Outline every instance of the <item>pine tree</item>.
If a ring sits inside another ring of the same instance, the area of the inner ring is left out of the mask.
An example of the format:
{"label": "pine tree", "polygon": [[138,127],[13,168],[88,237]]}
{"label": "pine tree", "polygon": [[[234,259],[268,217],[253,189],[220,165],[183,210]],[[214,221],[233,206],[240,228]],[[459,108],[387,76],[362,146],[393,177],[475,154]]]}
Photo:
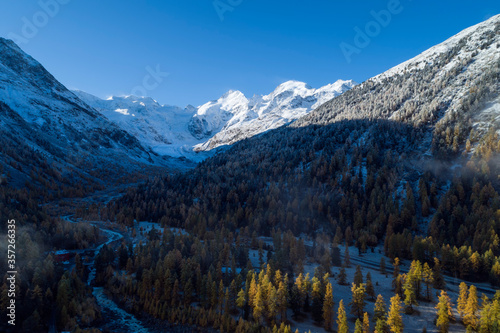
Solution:
{"label": "pine tree", "polygon": [[343,300],[342,299],[339,303],[338,313],[337,320],[337,332],[340,333],[348,333],[348,323]]}
{"label": "pine tree", "polygon": [[385,259],[383,256],[380,261],[380,273],[382,274],[386,274],[386,264]]}
{"label": "pine tree", "polygon": [[271,322],[275,322],[278,310],[278,294],[277,289],[273,286],[271,284],[271,290],[269,294],[268,301],[268,312],[267,310],[268,320]]}
{"label": "pine tree", "polygon": [[434,284],[434,288],[437,289],[442,290],[444,289],[446,284],[445,283],[443,275],[442,276],[441,266],[440,262],[438,258],[434,258],[433,276]]}
{"label": "pine tree", "polygon": [[393,282],[393,288],[395,293],[401,296],[403,295],[403,290],[404,275],[398,275]]}
{"label": "pine tree", "polygon": [[321,283],[315,276],[313,279],[312,291],[311,293],[312,301],[312,305],[311,310],[313,318],[316,322],[316,323],[320,323],[321,322],[323,318],[322,313],[323,315],[323,296]]}
{"label": "pine tree", "polygon": [[363,326],[361,320],[358,318],[355,323],[355,328],[354,333],[363,333]]}
{"label": "pine tree", "polygon": [[379,294],[377,297],[374,307],[374,313],[373,320],[376,324],[378,320],[385,320],[387,312],[386,304],[385,304],[383,296]]}
{"label": "pine tree", "polygon": [[337,281],[339,285],[346,285],[347,283],[347,276],[346,271],[344,267],[341,267],[339,271],[339,274],[337,278]]}
{"label": "pine tree", "polygon": [[244,290],[242,289],[241,289],[238,294],[238,296],[236,302],[237,307],[240,307],[238,308],[243,309],[246,304],[246,294]]}
{"label": "pine tree", "polygon": [[233,279],[230,285],[229,292],[229,299],[230,309],[231,313],[235,313],[236,309],[235,310],[237,295],[237,288],[236,281]]}
{"label": "pine tree", "polygon": [[368,272],[366,276],[366,294],[371,297],[372,300],[376,299],[375,298],[375,292],[374,287],[372,281],[370,272]]}
{"label": "pine tree", "polygon": [[436,325],[441,333],[447,333],[449,328],[450,322],[449,314],[450,312],[448,300],[448,297],[445,291],[441,290],[441,296],[439,297],[439,301],[436,307],[437,311],[437,313],[438,319],[437,317]]}
{"label": "pine tree", "polygon": [[298,286],[294,284],[290,292],[290,299],[289,297],[290,306],[295,316],[298,316],[301,312],[301,305],[300,292]]}
{"label": "pine tree", "polygon": [[254,303],[255,297],[257,293],[257,286],[255,272],[252,276],[249,289],[248,292],[248,304],[249,304],[252,309],[254,305]]}
{"label": "pine tree", "polygon": [[383,319],[378,319],[376,322],[375,331],[373,332],[378,333],[385,333],[387,329],[386,321]]}
{"label": "pine tree", "polygon": [[367,312],[365,312],[363,318],[363,333],[369,333],[370,331],[370,323],[369,316]]}
{"label": "pine tree", "polygon": [[224,285],[222,280],[220,280],[219,284],[218,295],[219,311],[223,312],[222,311],[223,303],[224,303],[225,293]]}
{"label": "pine tree", "polygon": [[466,307],[464,314],[464,323],[467,327],[470,326],[473,330],[477,330],[478,324],[478,319],[477,312],[479,308],[478,301],[477,292],[477,288],[472,284],[469,289],[468,297]]}
{"label": "pine tree", "polygon": [[326,290],[323,305],[323,309],[322,314],[323,312],[324,328],[328,331],[332,329],[333,325],[334,306],[333,293],[333,289],[331,283],[327,283]]}
{"label": "pine tree", "polygon": [[428,263],[424,263],[422,275],[423,275],[423,280],[426,286],[426,300],[430,301],[432,300],[431,287],[433,285],[434,281],[433,273]]}
{"label": "pine tree", "polygon": [[396,278],[400,273],[400,260],[397,256],[394,260],[393,267],[394,267],[393,274],[393,278]]}
{"label": "pine tree", "polygon": [[366,306],[365,299],[366,295],[365,285],[361,283],[358,287],[353,283],[351,288],[352,296],[352,300],[350,304],[351,306],[351,313],[359,318],[362,318],[364,310],[365,304]]}
{"label": "pine tree", "polygon": [[350,257],[349,250],[347,242],[346,241],[345,246],[344,258],[344,262],[343,266],[348,267],[350,267]]}
{"label": "pine tree", "polygon": [[358,265],[357,264],[356,271],[354,277],[354,283],[357,287],[358,286],[363,283],[363,275],[361,269],[362,268]]}
{"label": "pine tree", "polygon": [[409,313],[413,313],[413,307],[414,305],[418,305],[416,298],[417,298],[415,288],[414,276],[410,274],[412,274],[411,269],[407,276],[406,274],[404,285],[403,286],[405,299],[404,300],[405,305],[408,307],[408,311]]}
{"label": "pine tree", "polygon": [[284,281],[280,281],[277,294],[278,306],[278,310],[280,314],[280,318],[282,322],[287,320],[286,313],[288,305],[287,300],[287,292]]}
{"label": "pine tree", "polygon": [[288,306],[287,299],[287,293],[284,282],[280,281],[278,288],[278,292],[276,296],[278,300],[277,304],[278,310],[280,314],[280,318],[282,322],[286,320],[286,310]]}
{"label": "pine tree", "polygon": [[457,302],[457,312],[459,313],[461,320],[463,320],[465,312],[467,306],[468,292],[468,288],[465,282],[461,282],[459,286],[459,296]]}
{"label": "pine tree", "polygon": [[479,333],[493,333],[500,332],[500,304],[499,300],[494,299],[492,302],[488,300],[483,301],[481,314],[479,322],[480,327],[479,328]]}
{"label": "pine tree", "polygon": [[265,309],[264,308],[264,300],[262,295],[261,288],[259,287],[256,294],[253,306],[253,316],[256,322],[260,323],[262,315],[263,315]]}
{"label": "pine tree", "polygon": [[403,323],[401,312],[401,299],[400,297],[397,293],[395,296],[391,298],[390,303],[390,307],[387,319],[387,323],[391,332],[396,333],[402,333],[404,328]]}
{"label": "pine tree", "polygon": [[298,294],[298,298],[299,304],[298,302],[299,310],[303,308],[306,302],[307,292],[307,279],[303,276],[302,272],[297,278],[295,282],[295,286],[297,287]]}

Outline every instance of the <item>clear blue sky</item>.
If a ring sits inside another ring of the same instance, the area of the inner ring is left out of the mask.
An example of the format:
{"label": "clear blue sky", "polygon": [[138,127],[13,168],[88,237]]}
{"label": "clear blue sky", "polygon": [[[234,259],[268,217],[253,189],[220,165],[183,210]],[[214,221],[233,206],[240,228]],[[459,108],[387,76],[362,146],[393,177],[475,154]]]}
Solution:
{"label": "clear blue sky", "polygon": [[270,93],[281,82],[291,79],[301,80],[316,88],[343,78],[361,82],[414,56],[465,28],[480,22],[500,12],[500,0],[460,1],[401,0],[402,12],[392,16],[390,23],[347,63],[339,45],[343,42],[354,45],[355,27],[363,29],[373,18],[369,12],[386,9],[391,0],[377,1],[345,1],[323,0],[293,1],[271,0],[220,0],[220,3],[234,3],[233,10],[225,12],[223,22],[215,9],[213,0],[41,0],[47,3],[56,1],[65,2],[53,17],[46,15],[39,1],[31,0],[16,1],[0,0],[2,7],[0,23],[0,36],[6,37],[12,32],[22,37],[26,21],[35,22],[41,27],[20,46],[40,62],[58,79],[70,89],[80,89],[101,97],[130,93],[134,87],[142,85],[148,66],[170,73],[159,85],[147,93],[161,103],[184,106],[188,104],[198,105],[217,98],[229,89],[241,90],[247,95]]}

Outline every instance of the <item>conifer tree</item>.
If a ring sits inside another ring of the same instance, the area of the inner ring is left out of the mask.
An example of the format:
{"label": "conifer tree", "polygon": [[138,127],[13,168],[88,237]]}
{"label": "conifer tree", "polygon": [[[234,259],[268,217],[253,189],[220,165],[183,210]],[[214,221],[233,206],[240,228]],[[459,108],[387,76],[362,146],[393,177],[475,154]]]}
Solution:
{"label": "conifer tree", "polygon": [[397,256],[395,259],[394,257],[393,268],[394,266],[393,274],[393,278],[396,278],[400,273],[400,260]]}
{"label": "conifer tree", "polygon": [[324,328],[327,330],[331,330],[333,326],[334,305],[333,294],[333,289],[331,283],[327,283],[326,290],[323,305],[323,311]]}
{"label": "conifer tree", "polygon": [[446,284],[445,283],[444,278],[442,274],[441,268],[441,264],[438,258],[434,258],[433,276],[434,284],[434,288],[437,289],[442,290],[444,289]]}
{"label": "conifer tree", "polygon": [[363,275],[361,269],[361,268],[358,264],[356,267],[356,271],[354,277],[354,283],[357,287],[358,286],[363,283]]}
{"label": "conifer tree", "polygon": [[370,331],[370,323],[369,316],[367,312],[365,312],[363,318],[363,333],[369,333]]}
{"label": "conifer tree", "polygon": [[313,279],[312,292],[311,291],[312,300],[312,305],[311,309],[313,318],[316,322],[316,323],[320,323],[321,322],[323,318],[322,313],[323,315],[323,296],[321,283],[315,276]]}
{"label": "conifer tree", "polygon": [[254,301],[257,293],[257,286],[255,272],[252,276],[249,288],[248,295],[248,304],[249,304],[252,309],[254,305]]}
{"label": "conifer tree", "polygon": [[264,312],[264,300],[262,296],[261,288],[259,287],[255,296],[253,307],[253,315],[254,319],[257,323],[261,323],[261,318]]}
{"label": "conifer tree", "polygon": [[431,288],[434,282],[433,272],[428,264],[429,263],[424,263],[423,268],[422,277],[423,275],[423,281],[426,286],[426,300],[431,301],[432,299]]}
{"label": "conifer tree", "polygon": [[236,302],[237,296],[237,290],[236,281],[233,279],[230,285],[229,290],[229,298],[230,310],[233,314],[235,311]]}
{"label": "conifer tree", "polygon": [[339,303],[338,313],[337,320],[337,332],[340,333],[348,333],[348,325],[346,313],[343,300],[342,299]]}
{"label": "conifer tree", "polygon": [[386,321],[383,319],[378,319],[376,322],[376,324],[374,332],[377,333],[385,333],[387,329]]}
{"label": "conifer tree", "polygon": [[461,282],[459,286],[459,296],[457,302],[457,311],[460,315],[460,319],[463,320],[465,312],[467,306],[468,292],[468,288],[465,282]]}
{"label": "conifer tree", "polygon": [[496,332],[500,332],[500,304],[499,300],[494,299],[492,302],[488,300],[482,303],[482,309],[479,324],[479,332],[482,333]]}
{"label": "conifer tree", "polygon": [[436,325],[441,333],[447,333],[449,328],[450,323],[450,319],[449,314],[451,309],[449,309],[448,297],[445,291],[441,290],[441,296],[439,297],[439,301],[436,307],[437,311],[437,315],[438,317],[436,323]]}
{"label": "conifer tree", "polygon": [[380,261],[380,273],[382,274],[386,274],[386,264],[385,259],[383,256]]}
{"label": "conifer tree", "polygon": [[267,313],[269,321],[274,322],[276,319],[277,314],[278,310],[278,294],[277,289],[273,286],[271,284],[271,290],[269,294],[268,301],[268,309]]}
{"label": "conifer tree", "polygon": [[387,323],[391,332],[396,333],[402,333],[404,327],[401,312],[401,299],[400,297],[397,293],[395,296],[391,298],[389,311],[387,319]]}
{"label": "conifer tree", "polygon": [[347,283],[347,275],[344,267],[341,267],[339,271],[339,274],[337,278],[337,281],[339,285],[346,285]]}
{"label": "conifer tree", "polygon": [[368,272],[366,276],[366,294],[371,297],[372,300],[376,299],[375,298],[375,292],[374,287],[372,281],[370,272]]}
{"label": "conifer tree", "polygon": [[386,304],[385,304],[383,296],[379,294],[377,297],[374,307],[374,311],[373,320],[376,324],[378,320],[381,320],[385,321],[386,316],[387,312]]}
{"label": "conifer tree", "polygon": [[363,326],[361,320],[358,318],[355,323],[355,328],[354,333],[363,333]]}
{"label": "conifer tree", "polygon": [[405,281],[403,286],[405,299],[404,300],[405,305],[408,307],[409,314],[413,312],[413,307],[414,305],[418,305],[416,298],[417,298],[415,288],[414,276],[410,274],[412,274],[411,269],[410,272],[405,277]]}
{"label": "conifer tree", "polygon": [[297,287],[298,295],[298,305],[299,309],[303,308],[305,304],[307,295],[307,279],[302,275],[304,274],[300,273],[295,282],[295,286]]}
{"label": "conifer tree", "polygon": [[366,294],[365,285],[361,284],[357,286],[353,283],[351,288],[352,296],[352,300],[350,304],[351,306],[351,313],[359,318],[362,318],[364,310],[365,304],[366,306],[365,300]]}
{"label": "conifer tree", "polygon": [[477,330],[478,324],[478,319],[477,312],[479,308],[477,293],[477,288],[472,284],[469,288],[468,297],[466,307],[464,313],[464,324],[468,327],[470,326],[472,330]]}
{"label": "conifer tree", "polygon": [[244,290],[242,289],[238,292],[238,296],[236,302],[237,307],[240,307],[238,308],[243,309],[246,303],[246,294]]}
{"label": "conifer tree", "polygon": [[277,293],[277,296],[278,310],[280,314],[280,318],[282,322],[286,321],[287,318],[286,313],[288,305],[287,300],[287,292],[284,281],[280,281]]}
{"label": "conifer tree", "polygon": [[404,280],[404,275],[398,275],[393,282],[393,288],[395,293],[401,296],[403,295],[403,290],[404,290],[403,286]]}
{"label": "conifer tree", "polygon": [[347,242],[345,244],[344,258],[344,262],[343,266],[348,267],[350,267],[350,257],[349,250]]}

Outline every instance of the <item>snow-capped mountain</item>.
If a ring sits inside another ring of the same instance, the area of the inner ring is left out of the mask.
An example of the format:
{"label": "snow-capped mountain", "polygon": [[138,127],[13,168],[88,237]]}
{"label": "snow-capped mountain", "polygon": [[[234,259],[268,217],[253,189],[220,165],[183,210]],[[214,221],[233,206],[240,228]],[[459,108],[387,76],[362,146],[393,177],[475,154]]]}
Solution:
{"label": "snow-capped mountain", "polygon": [[[496,15],[485,21],[464,30],[443,42],[425,51],[421,54],[364,82],[340,97],[326,103],[313,112],[293,124],[293,126],[308,126],[314,124],[326,124],[343,120],[362,119],[385,119],[429,128],[434,126],[436,135],[444,135],[446,138],[428,136],[428,140],[433,140],[435,146],[439,146],[444,142],[452,140],[463,143],[467,138],[466,129],[472,128],[484,133],[493,127],[500,128],[500,115],[498,106],[500,85],[500,15]],[[447,128],[463,134],[452,136],[443,134]]]}
{"label": "snow-capped mountain", "polygon": [[204,152],[223,145],[229,145],[241,140],[284,125],[308,113],[318,106],[350,89],[356,84],[352,81],[339,81],[315,90],[304,83],[296,81],[288,81],[277,87],[275,91],[268,95],[262,96],[257,95],[248,100],[241,91],[229,91],[216,101],[209,102],[197,108],[190,106],[183,108],[173,106],[161,105],[153,99],[133,96],[113,97],[104,100],[80,91],[74,92],[77,96],[123,129],[137,138],[144,145],[151,148],[158,154],[179,157],[183,156],[196,161],[206,158],[209,154]]}
{"label": "snow-capped mountain", "polygon": [[189,126],[191,133],[198,138],[209,138],[206,142],[199,144],[194,149],[198,151],[209,150],[224,145],[229,145],[241,140],[284,125],[307,114],[324,103],[343,93],[357,84],[351,80],[347,81],[339,80],[334,83],[318,89],[313,89],[305,83],[297,81],[288,81],[278,86],[271,94],[262,96],[256,95],[249,99],[240,91],[230,91],[216,101],[212,101],[201,106],[196,114],[192,119]]}
{"label": "snow-capped mountain", "polygon": [[4,163],[11,158],[21,165],[20,153],[14,151],[20,142],[39,154],[49,163],[56,162],[65,167],[74,168],[77,164],[90,166],[103,165],[110,161],[122,161],[124,168],[128,164],[154,164],[161,160],[148,149],[144,148],[136,138],[108,120],[102,114],[91,108],[60,83],[37,61],[25,53],[12,41],[0,38],[0,127],[3,132],[1,145],[5,148],[2,153],[11,156],[2,155]]}
{"label": "snow-capped mountain", "polygon": [[188,129],[188,125],[191,119],[196,113],[197,109],[190,105],[184,108],[173,106],[161,105],[152,98],[131,96],[121,97],[111,97],[105,100],[99,98],[87,93],[80,91],[73,91],[77,96],[105,116],[124,130],[136,137],[143,145],[149,147],[158,154],[176,157],[186,157],[192,160],[200,160],[207,157],[207,154],[197,154],[193,152],[193,146],[202,142],[191,134]]}

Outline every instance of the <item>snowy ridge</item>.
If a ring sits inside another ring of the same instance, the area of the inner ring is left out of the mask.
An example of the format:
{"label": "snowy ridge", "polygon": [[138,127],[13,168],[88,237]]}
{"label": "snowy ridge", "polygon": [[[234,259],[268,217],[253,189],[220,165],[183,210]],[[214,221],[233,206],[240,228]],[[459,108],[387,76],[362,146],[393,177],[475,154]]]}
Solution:
{"label": "snowy ridge", "polygon": [[248,100],[243,93],[238,91],[227,94],[217,101],[213,101],[201,106],[191,122],[190,127],[194,136],[211,138],[207,141],[194,147],[196,151],[209,150],[224,145],[230,145],[238,141],[287,124],[307,114],[324,103],[338,96],[356,85],[352,80],[347,81],[339,80],[334,83],[315,90],[303,82],[295,81],[288,81],[278,86],[271,94],[263,96],[256,95]]}
{"label": "snowy ridge", "polygon": [[186,157],[194,161],[197,161],[206,157],[206,154],[198,154],[194,153],[192,147],[202,141],[194,137],[188,130],[188,124],[190,120],[196,112],[196,108],[192,106],[188,106],[184,109],[174,106],[163,106],[151,98],[147,97],[125,96],[127,97],[111,97],[105,100],[99,98],[81,91],[73,92],[81,99],[101,113],[114,123],[124,130],[136,137],[143,145],[149,147],[158,154],[176,157]]}
{"label": "snowy ridge", "polygon": [[[494,31],[495,27],[500,21],[500,14],[498,14],[485,21],[465,29],[443,42],[423,52],[417,56],[398,65],[374,77],[370,80],[377,82],[395,75],[402,74],[406,71],[411,71],[415,69],[422,69],[428,65],[432,65],[439,56],[450,51],[451,49],[455,47],[465,38],[467,38],[467,46],[480,45],[482,34],[489,31]],[[479,50],[471,47],[465,51],[471,52]],[[494,54],[492,54],[491,61],[495,60]],[[463,59],[467,54],[463,53],[461,57]],[[447,70],[451,69],[451,65],[443,70]],[[498,56],[498,51],[495,55]]]}
{"label": "snowy ridge", "polygon": [[58,155],[70,159],[76,156],[83,156],[90,153],[98,159],[109,159],[116,160],[117,156],[124,156],[129,162],[155,164],[156,157],[152,156],[148,150],[144,149],[136,138],[121,129],[82,101],[53,77],[43,66],[30,56],[25,53],[12,41],[0,38],[0,99],[4,112],[0,114],[0,124],[35,150],[43,152],[48,156]]}
{"label": "snowy ridge", "polygon": [[[415,57],[364,82],[340,97],[331,100],[304,117],[293,123],[292,126],[307,126],[315,124],[328,124],[345,120],[368,119],[381,119],[421,126],[448,126],[458,118],[481,122],[480,128],[489,127],[481,116],[481,104],[495,99],[500,90],[496,75],[500,68],[500,14],[465,30]],[[427,140],[433,140],[430,135]]]}
{"label": "snowy ridge", "polygon": [[81,91],[73,92],[80,98],[121,128],[133,135],[145,146],[149,147],[158,154],[176,157],[185,157],[194,161],[199,161],[211,155],[208,151],[220,146],[228,145],[289,123],[310,112],[315,108],[355,86],[355,82],[340,80],[334,83],[315,90],[302,82],[288,81],[278,86],[271,94],[263,96],[256,95],[249,100],[241,91],[229,91],[218,99],[207,103],[197,108],[190,106],[183,108],[173,106],[161,105],[151,98],[131,96],[121,97],[111,97],[104,100]]}

